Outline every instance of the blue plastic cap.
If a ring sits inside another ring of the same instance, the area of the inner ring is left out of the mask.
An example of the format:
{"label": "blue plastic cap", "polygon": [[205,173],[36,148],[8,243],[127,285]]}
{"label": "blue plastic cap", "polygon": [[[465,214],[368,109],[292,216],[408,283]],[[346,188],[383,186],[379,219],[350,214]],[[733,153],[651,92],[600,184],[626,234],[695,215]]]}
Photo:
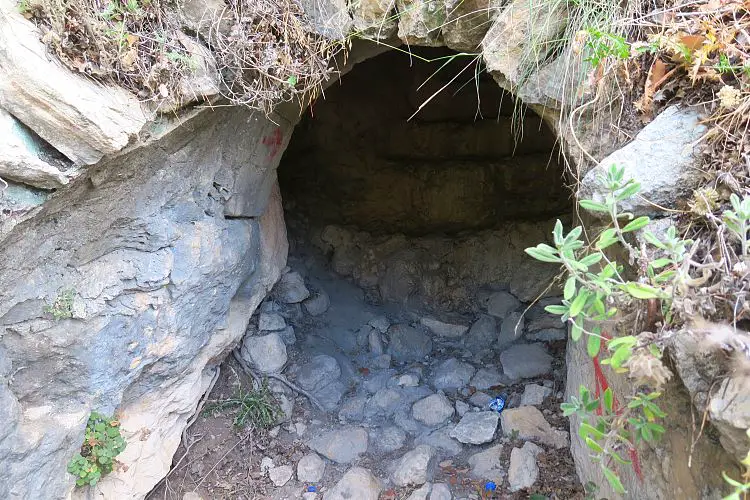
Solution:
{"label": "blue plastic cap", "polygon": [[492,481],[488,481],[485,485],[485,490],[490,491],[495,491],[497,488],[497,484]]}
{"label": "blue plastic cap", "polygon": [[317,490],[318,489],[314,486],[308,486],[307,488],[307,492],[316,492]]}

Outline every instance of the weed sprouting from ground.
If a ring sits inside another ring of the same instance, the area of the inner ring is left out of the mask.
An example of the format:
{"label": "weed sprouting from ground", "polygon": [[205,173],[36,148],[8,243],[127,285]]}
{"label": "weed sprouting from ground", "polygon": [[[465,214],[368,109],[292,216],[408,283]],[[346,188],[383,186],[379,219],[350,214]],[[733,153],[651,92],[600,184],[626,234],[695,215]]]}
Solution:
{"label": "weed sprouting from ground", "polygon": [[226,399],[213,401],[207,405],[203,411],[204,415],[213,415],[226,412],[235,412],[233,423],[236,428],[241,429],[249,425],[253,428],[265,429],[273,426],[283,414],[281,407],[265,381],[259,389],[246,391],[240,386],[235,396]]}
{"label": "weed sprouting from ground", "polygon": [[59,320],[72,318],[73,314],[73,307],[76,290],[72,289],[63,289],[56,297],[53,303],[44,307],[44,312],[52,316],[54,320]]}

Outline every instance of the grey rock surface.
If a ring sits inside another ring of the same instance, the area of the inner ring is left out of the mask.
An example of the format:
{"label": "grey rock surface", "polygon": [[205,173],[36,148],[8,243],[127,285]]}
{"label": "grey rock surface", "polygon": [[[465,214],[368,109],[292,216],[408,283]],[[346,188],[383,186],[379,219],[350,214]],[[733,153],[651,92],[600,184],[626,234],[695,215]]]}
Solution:
{"label": "grey rock surface", "polygon": [[527,442],[522,448],[514,448],[511,452],[508,473],[509,486],[512,493],[533,486],[538,479],[539,471],[536,459],[536,455],[535,444]]}
{"label": "grey rock surface", "polygon": [[528,384],[524,387],[524,391],[521,398],[520,406],[537,406],[543,404],[544,400],[552,394],[552,389],[538,384]]}
{"label": "grey rock surface", "polygon": [[284,486],[292,477],[294,470],[291,465],[284,465],[282,466],[276,467],[269,469],[268,473],[270,479],[275,486],[278,487]]}
{"label": "grey rock surface", "polygon": [[500,354],[500,359],[503,369],[503,373],[512,379],[516,379],[529,378],[547,374],[552,370],[552,358],[541,344],[521,344],[512,346]]}
{"label": "grey rock surface", "polygon": [[[673,105],[663,111],[637,134],[633,141],[603,159],[598,166],[587,173],[582,180],[578,195],[580,199],[590,199],[601,202],[606,194],[599,177],[614,164],[625,169],[624,179],[633,179],[641,184],[640,196],[622,202],[622,209],[635,215],[663,215],[663,211],[658,207],[674,207],[677,200],[690,195],[702,178],[696,164],[697,160],[695,145],[699,138],[706,133],[706,126],[700,123],[701,117],[696,110]],[[600,217],[605,214],[592,212],[594,216]]]}
{"label": "grey rock surface", "polygon": [[245,361],[262,373],[272,373],[280,371],[286,363],[288,359],[286,349],[286,345],[277,333],[269,333],[271,334],[260,336],[246,336],[243,342],[240,350],[240,354]]}
{"label": "grey rock surface", "polygon": [[569,442],[567,432],[555,429],[550,425],[539,410],[533,406],[525,406],[518,408],[510,408],[503,411],[501,415],[501,424],[504,435],[508,436],[515,435],[520,439],[536,441],[558,449],[568,446]]}
{"label": "grey rock surface", "polygon": [[495,445],[483,451],[476,453],[468,458],[468,464],[471,468],[471,476],[480,480],[492,481],[499,485],[503,483],[506,473],[502,466],[500,461],[503,448],[503,445]]}
{"label": "grey rock surface", "polygon": [[413,404],[412,411],[412,415],[414,419],[426,425],[434,427],[446,422],[454,413],[454,409],[447,397],[444,394],[438,393],[426,397]]}
{"label": "grey rock surface", "polygon": [[377,478],[367,469],[360,467],[353,467],[347,471],[331,490],[325,493],[323,499],[326,500],[378,500],[382,487]]}
{"label": "grey rock surface", "polygon": [[389,327],[388,332],[390,339],[388,351],[396,360],[403,361],[413,361],[422,359],[432,351],[432,340],[425,334],[414,328],[401,324],[397,324]]}
{"label": "grey rock surface", "polygon": [[451,431],[450,436],[455,439],[463,443],[476,445],[487,443],[493,440],[499,419],[499,415],[493,411],[482,411],[478,412],[470,412],[464,415],[456,427]]}
{"label": "grey rock surface", "polygon": [[334,357],[325,354],[321,354],[315,356],[307,363],[302,366],[297,376],[297,382],[303,389],[311,391],[316,391],[339,379],[341,373],[341,369],[338,362]]}
{"label": "grey rock surface", "polygon": [[298,481],[315,483],[321,480],[325,471],[325,462],[315,453],[310,453],[306,455],[298,462],[296,472]]}
{"label": "grey rock surface", "polygon": [[308,313],[313,316],[318,316],[326,312],[330,306],[330,299],[327,293],[323,289],[314,296],[307,299],[302,303]]}
{"label": "grey rock surface", "polygon": [[310,293],[305,285],[304,280],[300,274],[296,272],[290,272],[283,275],[274,288],[273,292],[279,301],[289,304],[301,302],[309,297]]}
{"label": "grey rock surface", "polygon": [[434,448],[428,445],[419,445],[401,457],[395,464],[391,478],[396,486],[421,485],[430,480],[434,474],[434,470],[436,465],[436,452]]}
{"label": "grey rock surface", "polygon": [[521,305],[520,301],[511,293],[503,291],[499,291],[490,295],[487,302],[487,313],[498,318],[503,319],[510,313],[518,309]]}
{"label": "grey rock surface", "polygon": [[318,453],[335,462],[340,463],[348,463],[353,461],[368,450],[368,434],[364,429],[357,427],[347,427],[340,429],[326,432],[315,437],[308,443],[310,447]]}
{"label": "grey rock surface", "polygon": [[524,320],[521,312],[510,312],[503,320],[498,334],[497,343],[498,347],[500,347],[513,343],[524,335]]}
{"label": "grey rock surface", "polygon": [[453,389],[460,388],[468,384],[475,372],[475,368],[471,364],[460,361],[455,358],[449,358],[438,365],[433,374],[433,386],[437,389]]}

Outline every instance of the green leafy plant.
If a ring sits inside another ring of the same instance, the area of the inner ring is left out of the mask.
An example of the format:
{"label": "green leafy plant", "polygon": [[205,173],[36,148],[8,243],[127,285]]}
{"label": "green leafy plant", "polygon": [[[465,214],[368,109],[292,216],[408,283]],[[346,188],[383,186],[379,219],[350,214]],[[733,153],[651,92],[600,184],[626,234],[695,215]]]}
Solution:
{"label": "green leafy plant", "polygon": [[206,406],[203,414],[215,414],[231,410],[236,412],[233,423],[236,428],[243,428],[249,424],[255,428],[267,428],[273,426],[283,414],[278,402],[264,381],[258,390],[245,391],[240,387],[236,396],[215,402]]}
{"label": "green leafy plant", "polygon": [[[585,338],[588,355],[597,359],[604,352],[601,363],[620,373],[628,372],[631,377],[639,380],[637,392],[625,398],[626,404],[619,406],[610,387],[595,399],[588,388],[581,385],[578,396],[561,405],[564,416],[580,416],[579,435],[591,451],[593,459],[601,464],[602,473],[616,492],[625,493],[624,487],[614,466],[632,464],[629,455],[640,441],[654,441],[664,433],[664,428],[656,421],[666,416],[656,402],[661,393],[655,390],[643,390],[650,385],[658,387],[671,377],[671,373],[661,362],[661,351],[657,345],[648,343],[632,335],[611,338],[603,329],[605,324],[611,324],[618,315],[620,304],[641,301],[656,301],[669,311],[674,289],[687,272],[681,270],[690,241],[679,238],[675,227],[670,227],[660,238],[648,231],[643,231],[644,240],[651,245],[651,253],[645,244],[639,249],[629,243],[625,235],[644,229],[649,223],[649,217],[636,217],[621,210],[621,203],[637,194],[641,188],[638,182],[624,179],[624,169],[613,165],[598,178],[604,192],[602,200],[581,200],[580,206],[590,211],[607,214],[611,222],[590,245],[582,239],[583,229],[579,225],[566,234],[559,219],[552,232],[554,246],[542,243],[525,251],[539,261],[561,264],[567,276],[563,290],[563,304],[546,306],[547,311],[561,316],[562,320],[570,324],[571,338],[575,343]],[[609,259],[604,250],[618,243],[646,269],[645,275],[636,281],[624,279],[622,266]],[[659,254],[658,258],[650,258],[652,254]]]}
{"label": "green leafy plant", "polygon": [[586,37],[586,46],[588,54],[584,60],[588,61],[593,67],[598,67],[606,58],[611,57],[621,60],[627,60],[630,56],[630,45],[623,36],[621,36],[595,28],[590,27],[585,29]]}
{"label": "green leafy plant", "polygon": [[741,200],[736,194],[731,194],[730,200],[733,210],[728,210],[723,213],[722,219],[724,223],[739,240],[741,245],[742,257],[748,256],[748,250],[750,247],[750,242],[748,239],[748,229],[750,229],[750,197],[746,197]]}
{"label": "green leafy plant", "polygon": [[67,468],[68,472],[76,476],[76,485],[80,487],[87,485],[93,486],[105,475],[111,472],[116,462],[114,458],[125,449],[126,443],[121,435],[118,421],[112,417],[108,417],[96,412],[92,412],[87,423],[84,440],[80,451],[69,462]]}
{"label": "green leafy plant", "polygon": [[53,304],[45,306],[43,310],[46,314],[50,314],[55,320],[59,320],[72,318],[73,314],[73,306],[75,294],[76,293],[74,289],[63,289],[57,296]]}
{"label": "green leafy plant", "polygon": [[[733,479],[726,474],[726,472],[721,472],[724,479],[734,490],[727,496],[722,499],[725,500],[746,500],[748,494],[750,494],[750,451],[748,451],[747,456],[740,462],[745,468],[745,470],[740,481]],[[750,428],[745,432],[750,439]]]}

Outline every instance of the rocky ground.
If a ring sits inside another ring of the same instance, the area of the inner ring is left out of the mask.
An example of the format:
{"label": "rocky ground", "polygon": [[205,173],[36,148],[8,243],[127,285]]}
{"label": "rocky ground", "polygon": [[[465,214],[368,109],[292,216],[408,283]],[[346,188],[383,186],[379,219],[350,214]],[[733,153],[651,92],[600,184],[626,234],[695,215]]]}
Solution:
{"label": "rocky ground", "polygon": [[[323,408],[271,377],[269,383],[285,414],[272,429],[234,428],[232,411],[201,415],[188,431],[172,472],[152,493],[149,498],[186,499],[389,499],[584,498],[569,451],[568,421],[558,411],[564,385],[565,332],[557,319],[544,312],[541,303],[529,308],[505,290],[479,294],[483,313],[473,317],[452,315],[450,323],[401,308],[369,304],[360,289],[327,270],[320,255],[298,252],[271,296],[259,307],[238,354],[259,374],[279,374],[312,395]],[[230,356],[208,401],[222,401],[251,386],[253,381]],[[489,408],[490,400],[503,392],[509,399],[501,414]],[[498,486],[494,492],[486,490],[490,482]]]}

